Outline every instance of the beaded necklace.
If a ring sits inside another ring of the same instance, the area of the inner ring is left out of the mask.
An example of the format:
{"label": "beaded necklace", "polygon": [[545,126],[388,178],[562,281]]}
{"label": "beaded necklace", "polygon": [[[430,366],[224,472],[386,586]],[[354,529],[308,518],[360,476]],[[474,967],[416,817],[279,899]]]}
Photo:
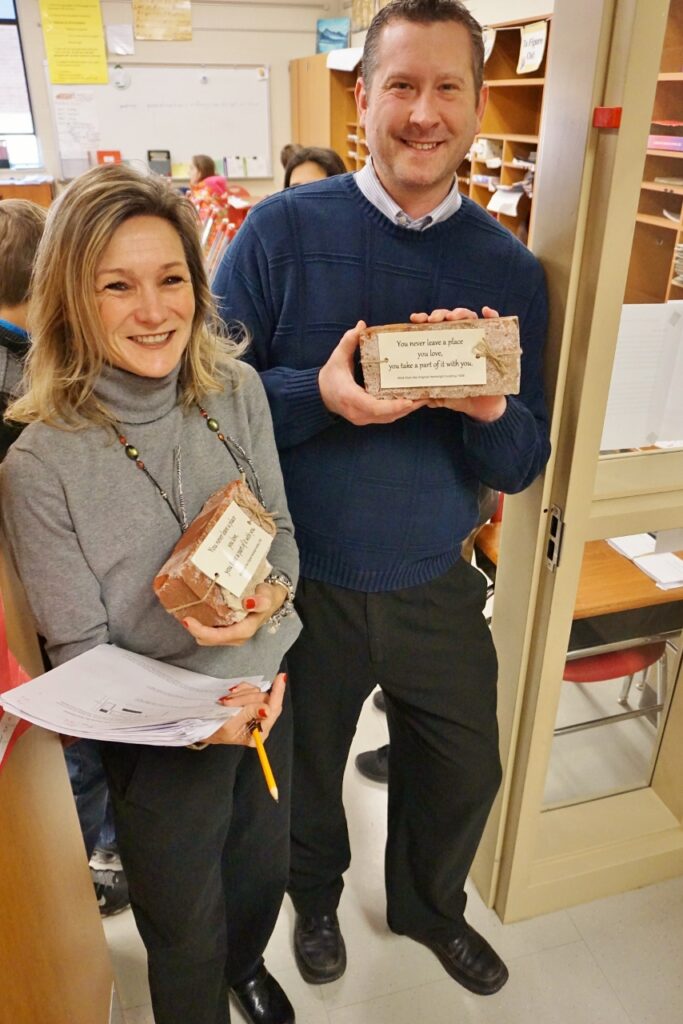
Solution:
{"label": "beaded necklace", "polygon": [[[175,449],[178,490],[180,511],[179,515],[166,492],[148,469],[140,456],[139,449],[127,439],[125,435],[117,431],[117,437],[124,450],[125,454],[150,481],[166,504],[176,520],[183,534],[189,526],[186,516],[182,486],[180,446]],[[259,501],[265,507],[260,481],[252,461],[242,446],[233,438],[221,432],[219,423],[214,417],[210,417],[207,411],[197,405],[200,415],[205,419],[207,427],[223,445],[237,468],[242,480],[246,481],[247,473],[244,464],[248,467],[253,481],[253,489]]]}

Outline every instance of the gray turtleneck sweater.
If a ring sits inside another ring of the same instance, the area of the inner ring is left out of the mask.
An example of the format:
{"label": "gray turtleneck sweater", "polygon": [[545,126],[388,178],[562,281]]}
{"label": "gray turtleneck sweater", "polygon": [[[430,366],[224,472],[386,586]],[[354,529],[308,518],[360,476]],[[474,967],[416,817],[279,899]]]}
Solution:
{"label": "gray turtleneck sweater", "polygon": [[[152,590],[152,580],[180,537],[179,524],[149,479],[126,456],[113,431],[94,426],[80,431],[67,431],[36,423],[26,427],[0,469],[0,506],[4,532],[52,663],[58,665],[101,643],[111,642],[123,648],[219,678],[261,674],[271,680],[301,627],[296,614],[285,617],[275,635],[263,628],[243,647],[200,647],[176,619],[164,610]],[[184,502],[188,521],[195,517],[210,494],[238,476],[237,468],[215,433],[210,432],[197,407],[182,410],[177,401],[177,370],[162,379],[143,378],[115,368],[105,368],[96,388],[97,395],[116,416],[123,435],[138,448],[142,460],[179,511],[178,448]],[[236,386],[207,398],[204,408],[249,455],[258,473],[265,502],[279,530],[268,555],[270,563],[296,583],[298,559],[275,446],[268,404],[257,373],[244,364],[233,363]]]}

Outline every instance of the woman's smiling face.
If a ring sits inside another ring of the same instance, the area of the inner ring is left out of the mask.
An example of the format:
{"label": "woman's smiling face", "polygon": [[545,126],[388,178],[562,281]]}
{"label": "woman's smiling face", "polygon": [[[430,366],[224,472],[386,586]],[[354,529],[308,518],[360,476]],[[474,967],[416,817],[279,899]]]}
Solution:
{"label": "woman's smiling face", "polygon": [[102,324],[107,357],[113,365],[139,376],[163,378],[177,366],[190,340],[195,309],[194,291],[181,239],[174,227],[167,220],[152,216],[135,216],[125,221],[113,234],[99,261],[95,275],[96,300]]}

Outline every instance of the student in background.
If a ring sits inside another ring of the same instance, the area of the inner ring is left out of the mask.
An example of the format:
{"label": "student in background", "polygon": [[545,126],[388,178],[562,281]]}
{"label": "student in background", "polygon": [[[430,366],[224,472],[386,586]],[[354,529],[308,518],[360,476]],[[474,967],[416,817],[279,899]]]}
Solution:
{"label": "student in background", "polygon": [[[28,320],[31,274],[46,218],[46,210],[30,201],[9,199],[0,203],[0,461],[4,458],[11,443],[18,437],[24,425],[6,422],[3,417],[9,402],[18,395],[23,372],[23,364],[29,348]],[[128,888],[118,853],[112,811],[98,745],[81,739],[65,749],[65,757],[98,904],[102,917],[117,913],[129,905]]]}
{"label": "student in background", "polygon": [[[29,341],[27,316],[31,274],[36,251],[44,228],[46,212],[43,208],[27,200],[9,199],[0,202],[0,418],[11,400],[17,396],[22,377],[24,360],[28,351]],[[0,419],[0,460],[4,458],[10,445],[18,436],[22,428],[19,424],[8,423]]]}
{"label": "student in background", "polygon": [[281,148],[280,155],[280,160],[283,170],[286,170],[288,163],[303,147],[297,143],[288,143]]}
{"label": "student in background", "polygon": [[285,172],[284,187],[286,188],[328,178],[340,174],[346,173],[347,169],[341,157],[333,149],[317,147],[308,147],[299,149],[288,162]]}
{"label": "student in background", "polygon": [[214,158],[204,154],[193,155],[190,164],[190,175],[189,179],[191,192],[195,193],[204,189],[214,196],[221,196],[225,194],[228,188],[226,178],[216,173]]}

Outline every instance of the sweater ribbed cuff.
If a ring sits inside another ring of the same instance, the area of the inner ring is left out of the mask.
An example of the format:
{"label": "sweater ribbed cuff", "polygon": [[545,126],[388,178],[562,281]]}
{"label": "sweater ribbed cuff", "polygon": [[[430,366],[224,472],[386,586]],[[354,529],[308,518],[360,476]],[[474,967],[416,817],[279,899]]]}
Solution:
{"label": "sweater ribbed cuff", "polygon": [[289,374],[284,393],[288,405],[291,401],[291,408],[296,410],[297,433],[310,436],[330,425],[338,418],[327,409],[322,400],[318,384],[319,366]]}
{"label": "sweater ribbed cuff", "polygon": [[529,418],[533,418],[529,410],[524,406],[513,396],[508,396],[506,410],[500,418],[492,422],[485,422],[476,420],[466,415],[463,418],[465,439],[482,450],[499,447],[510,443],[516,449],[521,436],[528,430]]}

